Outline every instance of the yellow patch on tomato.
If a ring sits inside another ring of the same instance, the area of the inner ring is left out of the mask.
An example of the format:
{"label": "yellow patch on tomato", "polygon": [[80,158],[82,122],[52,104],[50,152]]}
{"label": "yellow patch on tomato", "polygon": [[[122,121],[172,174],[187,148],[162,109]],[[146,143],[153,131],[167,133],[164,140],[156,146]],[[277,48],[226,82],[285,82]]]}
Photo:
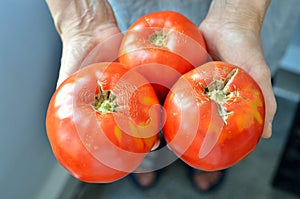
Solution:
{"label": "yellow patch on tomato", "polygon": [[142,98],[141,98],[140,102],[145,105],[150,105],[154,103],[153,99],[150,97],[146,96]]}
{"label": "yellow patch on tomato", "polygon": [[252,126],[250,125],[252,125],[254,121],[251,113],[245,111],[244,113],[245,114],[240,117],[237,117],[236,120],[236,122],[239,132],[242,132],[243,130],[248,128]]}
{"label": "yellow patch on tomato", "polygon": [[263,123],[263,119],[261,115],[258,110],[259,104],[255,103],[256,102],[251,102],[250,104],[254,111],[253,110],[253,115],[256,120],[259,124],[262,124]]}
{"label": "yellow patch on tomato", "polygon": [[250,128],[253,124],[255,121],[262,125],[263,121],[263,118],[259,111],[259,107],[263,107],[263,103],[259,96],[260,96],[258,91],[254,89],[252,89],[252,94],[253,98],[252,99],[245,103],[246,104],[243,108],[243,114],[241,117],[237,117],[236,120],[239,131],[241,131],[245,129],[246,128]]}
{"label": "yellow patch on tomato", "polygon": [[133,123],[133,122],[130,121],[129,124],[129,126],[131,133],[130,135],[134,137],[138,137],[138,131],[136,127]]}
{"label": "yellow patch on tomato", "polygon": [[122,138],[122,134],[121,129],[117,126],[115,126],[114,131],[114,133],[118,141],[120,142]]}
{"label": "yellow patch on tomato", "polygon": [[136,126],[133,122],[130,121],[129,123],[129,127],[131,132],[131,134],[129,134],[135,138],[133,139],[136,146],[136,147],[141,149],[145,146],[144,145],[143,141]]}

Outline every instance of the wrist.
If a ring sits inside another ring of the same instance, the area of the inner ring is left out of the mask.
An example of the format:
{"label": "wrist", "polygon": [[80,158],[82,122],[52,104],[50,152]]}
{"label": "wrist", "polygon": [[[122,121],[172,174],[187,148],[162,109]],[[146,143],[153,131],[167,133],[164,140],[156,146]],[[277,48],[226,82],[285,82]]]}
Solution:
{"label": "wrist", "polygon": [[212,0],[211,6],[205,21],[211,24],[218,24],[222,23],[222,25],[228,26],[237,25],[241,28],[245,29],[249,29],[255,31],[260,31],[266,12],[270,3],[270,0],[253,0],[249,1],[245,0]]}
{"label": "wrist", "polygon": [[103,32],[107,32],[106,30],[117,27],[117,23],[115,17],[108,0],[101,0],[93,1],[93,3],[88,3],[85,1],[79,0],[66,0],[62,1],[50,0],[46,0],[50,9],[57,31],[61,37],[62,41],[67,42],[71,38],[82,37],[86,37],[98,35]]}

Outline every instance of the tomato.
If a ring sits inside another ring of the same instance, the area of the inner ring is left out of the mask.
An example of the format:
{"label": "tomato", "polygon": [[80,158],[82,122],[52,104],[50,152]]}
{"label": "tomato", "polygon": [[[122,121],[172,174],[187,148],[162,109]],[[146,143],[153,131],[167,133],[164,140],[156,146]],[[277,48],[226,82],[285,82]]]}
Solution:
{"label": "tomato", "polygon": [[162,11],[148,14],[140,18],[129,27],[121,43],[119,54],[119,61],[127,66],[131,68],[135,67],[139,67],[140,73],[142,74],[153,84],[159,98],[162,102],[167,94],[168,90],[181,75],[199,65],[204,63],[207,59],[206,45],[202,34],[198,27],[187,18],[181,14],[173,11]]}
{"label": "tomato", "polygon": [[235,164],[244,158],[254,149],[258,142],[263,131],[265,116],[265,107],[264,98],[261,90],[257,83],[247,73],[237,66],[222,62],[209,62],[185,74],[175,83],[167,97],[164,106],[166,114],[166,121],[163,130],[164,135],[169,147],[178,156],[189,165],[195,168],[208,171],[218,170],[227,168]]}
{"label": "tomato", "polygon": [[61,84],[52,97],[49,104],[46,121],[47,134],[54,154],[59,162],[75,177],[83,181],[90,182],[112,182],[125,176],[137,167],[156,142],[159,130],[160,114],[160,106],[154,90],[147,80],[138,73],[133,71],[128,71],[121,63],[97,63],[84,68],[71,76]]}

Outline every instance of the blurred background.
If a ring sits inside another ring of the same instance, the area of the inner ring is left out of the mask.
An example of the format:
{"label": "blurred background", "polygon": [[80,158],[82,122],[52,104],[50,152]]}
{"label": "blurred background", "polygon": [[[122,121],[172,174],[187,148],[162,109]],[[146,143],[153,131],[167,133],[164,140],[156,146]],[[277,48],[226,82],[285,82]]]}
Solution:
{"label": "blurred background", "polygon": [[0,199],[7,199],[49,199],[63,198],[61,199],[114,198],[204,198],[279,198],[292,199],[299,198],[300,176],[300,129],[299,125],[300,79],[300,20],[295,18],[281,22],[298,24],[293,31],[285,33],[291,35],[290,40],[282,45],[288,46],[279,63],[280,68],[274,75],[274,90],[278,104],[278,111],[275,118],[273,137],[267,140],[262,139],[253,153],[241,162],[230,169],[222,186],[214,192],[206,194],[200,194],[193,189],[186,174],[185,168],[182,162],[178,161],[163,170],[161,179],[155,188],[148,191],[142,191],[136,188],[127,177],[112,184],[89,184],[78,181],[69,175],[57,162],[52,153],[45,131],[45,119],[48,102],[55,88],[59,68],[61,52],[61,44],[45,1],[28,0],[26,1],[17,0],[1,1],[0,14],[0,71],[0,134]]}

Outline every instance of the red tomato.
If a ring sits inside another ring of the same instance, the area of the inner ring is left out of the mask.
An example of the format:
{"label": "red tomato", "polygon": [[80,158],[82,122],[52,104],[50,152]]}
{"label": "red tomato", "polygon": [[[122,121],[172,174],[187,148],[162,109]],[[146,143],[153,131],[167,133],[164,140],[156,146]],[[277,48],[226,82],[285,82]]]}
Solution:
{"label": "red tomato", "polygon": [[84,68],[71,76],[61,84],[54,94],[49,104],[46,121],[47,132],[53,152],[60,163],[74,176],[82,181],[91,182],[109,182],[114,181],[123,177],[134,170],[141,162],[145,156],[151,149],[157,139],[157,134],[159,130],[160,114],[160,106],[154,90],[149,82],[138,73],[125,69],[121,63],[98,63]]}
{"label": "red tomato", "polygon": [[[172,11],[162,11],[148,14],[140,18],[130,26],[123,38],[119,53],[119,61],[127,66],[131,68],[141,66],[140,71],[151,83],[155,83],[155,89],[160,100],[163,101],[168,92],[166,88],[170,88],[179,77],[183,74],[206,61],[207,57],[206,45],[201,32],[198,27],[187,18],[179,13]],[[146,70],[143,65],[147,65]]]}
{"label": "red tomato", "polygon": [[238,162],[248,155],[255,147],[261,136],[264,127],[265,109],[264,98],[261,90],[257,83],[244,71],[239,67],[223,62],[209,62],[183,75],[175,84],[168,95],[165,102],[166,120],[163,132],[169,147],[186,163],[195,168],[208,171],[212,171],[227,168]]}

